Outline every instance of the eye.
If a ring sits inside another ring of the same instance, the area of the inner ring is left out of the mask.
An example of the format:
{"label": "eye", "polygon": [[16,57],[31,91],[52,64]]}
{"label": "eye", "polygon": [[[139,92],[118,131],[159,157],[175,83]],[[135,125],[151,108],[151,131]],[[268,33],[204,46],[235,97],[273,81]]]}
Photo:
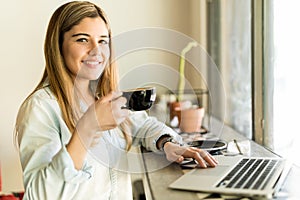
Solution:
{"label": "eye", "polygon": [[79,42],[87,42],[89,41],[85,38],[80,38],[75,41]]}
{"label": "eye", "polygon": [[103,40],[105,39],[101,40],[100,39],[99,44],[104,45],[106,45],[110,42],[107,40]]}

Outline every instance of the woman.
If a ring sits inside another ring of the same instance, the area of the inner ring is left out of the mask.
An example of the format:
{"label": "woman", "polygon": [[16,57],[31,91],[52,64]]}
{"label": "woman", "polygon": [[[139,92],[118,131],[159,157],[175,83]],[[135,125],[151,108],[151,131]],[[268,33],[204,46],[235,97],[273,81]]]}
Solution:
{"label": "woman", "polygon": [[44,50],[46,66],[42,79],[33,92],[26,98],[19,111],[16,126],[16,130],[19,146],[21,162],[23,168],[25,191],[24,199],[132,199],[130,177],[126,163],[126,153],[132,144],[141,144],[153,152],[163,151],[169,161],[182,162],[185,156],[196,159],[201,167],[216,166],[217,162],[211,155],[199,149],[189,148],[178,145],[180,137],[168,127],[149,116],[144,112],[132,112],[121,108],[126,102],[125,97],[120,97],[122,93],[118,91],[117,69],[112,62],[111,49],[111,31],[106,16],[100,8],[89,2],[79,2],[75,1],[64,4],[56,10],[50,20],[46,35]]}

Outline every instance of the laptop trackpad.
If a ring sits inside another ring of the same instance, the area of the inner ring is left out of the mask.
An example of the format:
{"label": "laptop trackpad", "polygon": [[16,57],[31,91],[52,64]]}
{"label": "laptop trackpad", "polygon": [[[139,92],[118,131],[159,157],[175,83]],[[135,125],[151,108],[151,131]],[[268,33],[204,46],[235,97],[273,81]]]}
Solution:
{"label": "laptop trackpad", "polygon": [[183,189],[194,190],[199,191],[199,188],[206,190],[206,189],[210,189],[217,184],[220,180],[220,175],[225,173],[230,167],[227,165],[219,165],[214,168],[204,168],[206,169],[198,168],[194,169],[191,171],[185,174],[178,179],[170,185],[169,186],[170,188],[179,189]]}
{"label": "laptop trackpad", "polygon": [[191,175],[208,176],[216,176],[220,177],[220,174],[222,174],[227,171],[230,166],[224,165],[219,165],[219,166],[212,168],[201,169],[200,167],[200,169],[198,168],[192,171],[191,174]]}

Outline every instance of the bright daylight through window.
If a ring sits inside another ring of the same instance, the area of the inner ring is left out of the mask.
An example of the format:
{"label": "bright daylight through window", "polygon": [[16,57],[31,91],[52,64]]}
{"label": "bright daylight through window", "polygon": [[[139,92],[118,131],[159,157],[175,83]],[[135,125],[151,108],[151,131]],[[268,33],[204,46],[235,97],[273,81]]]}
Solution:
{"label": "bright daylight through window", "polygon": [[299,55],[300,37],[299,39],[300,31],[298,19],[300,18],[300,14],[299,10],[300,4],[300,0],[287,0],[283,1],[274,1],[274,44],[275,48],[274,55],[274,81],[275,79],[274,88],[274,143],[275,151],[284,156],[293,159],[296,165],[300,166],[300,157],[296,154],[299,152],[300,140],[299,116],[300,112],[300,95],[298,95],[300,82],[299,65]]}

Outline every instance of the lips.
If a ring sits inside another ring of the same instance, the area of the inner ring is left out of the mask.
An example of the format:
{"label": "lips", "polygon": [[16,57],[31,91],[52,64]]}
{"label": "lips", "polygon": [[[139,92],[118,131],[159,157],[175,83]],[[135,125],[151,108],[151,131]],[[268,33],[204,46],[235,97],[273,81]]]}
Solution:
{"label": "lips", "polygon": [[82,61],[86,66],[94,68],[101,64],[102,62],[103,61],[95,60],[86,60]]}
{"label": "lips", "polygon": [[82,62],[88,65],[97,65],[101,63],[101,61],[95,61],[87,60]]}

